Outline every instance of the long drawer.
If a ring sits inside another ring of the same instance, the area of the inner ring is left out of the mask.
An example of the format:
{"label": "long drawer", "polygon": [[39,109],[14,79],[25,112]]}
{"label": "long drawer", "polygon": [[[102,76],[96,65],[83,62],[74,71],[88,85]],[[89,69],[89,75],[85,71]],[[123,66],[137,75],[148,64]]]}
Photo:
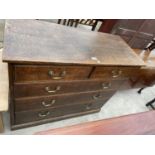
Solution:
{"label": "long drawer", "polygon": [[91,77],[89,78],[102,79],[115,79],[113,80],[118,79],[124,79],[126,78],[138,76],[140,72],[140,68],[138,67],[96,67],[92,74],[91,73]]}
{"label": "long drawer", "polygon": [[87,79],[92,69],[92,67],[86,66],[65,66],[43,65],[15,65],[15,82],[33,81],[51,80],[74,80]]}
{"label": "long drawer", "polygon": [[73,82],[68,81],[50,82],[31,83],[15,83],[14,86],[14,92],[15,98],[25,97],[38,96],[51,95],[68,93],[83,92],[87,91],[104,90],[111,90],[118,89],[124,81],[122,80],[113,81],[97,80],[79,80],[77,81],[71,81]]}
{"label": "long drawer", "polygon": [[107,99],[108,97],[108,99],[116,92],[114,91],[94,91],[92,92],[85,92],[73,94],[68,94],[58,95],[39,97],[33,97],[22,99],[24,98],[15,99],[15,110],[16,112],[32,110],[38,109],[42,109],[58,107],[68,105],[79,104],[88,102],[92,101],[96,101],[96,102]]}
{"label": "long drawer", "polygon": [[101,101],[103,102],[93,103],[93,102],[82,104],[79,105],[79,104],[74,105],[70,106],[61,107],[57,108],[53,108],[48,110],[29,111],[30,112],[16,112],[15,115],[15,120],[16,124],[25,123],[35,121],[51,118],[53,118],[54,119],[60,117],[58,118],[63,118],[64,116],[73,114],[85,112],[90,111],[96,109],[100,109],[102,106],[106,101]]}

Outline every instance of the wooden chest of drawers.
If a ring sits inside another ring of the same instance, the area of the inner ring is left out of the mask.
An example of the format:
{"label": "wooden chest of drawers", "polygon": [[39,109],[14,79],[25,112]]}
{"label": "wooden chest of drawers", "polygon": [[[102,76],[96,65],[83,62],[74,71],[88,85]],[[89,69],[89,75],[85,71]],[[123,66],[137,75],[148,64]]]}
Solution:
{"label": "wooden chest of drawers", "polygon": [[14,129],[35,125],[81,115],[98,112],[105,103],[115,92],[122,85],[131,77],[138,75],[140,67],[145,64],[140,60],[120,37],[111,35],[85,31],[54,24],[32,20],[9,20],[6,22],[3,61],[8,62],[9,64],[10,90],[10,102],[11,124],[11,128]]}

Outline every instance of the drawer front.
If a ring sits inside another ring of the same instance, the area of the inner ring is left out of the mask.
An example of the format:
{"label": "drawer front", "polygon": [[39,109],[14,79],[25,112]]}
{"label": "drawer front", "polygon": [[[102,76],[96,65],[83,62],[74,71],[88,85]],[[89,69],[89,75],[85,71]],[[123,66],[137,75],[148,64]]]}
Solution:
{"label": "drawer front", "polygon": [[33,81],[51,80],[62,80],[60,79],[66,80],[83,79],[87,79],[92,69],[92,67],[82,66],[48,66],[36,65],[38,66],[32,65],[15,65],[15,82]]}
{"label": "drawer front", "polygon": [[63,82],[65,81],[59,82],[54,82],[48,83],[50,82],[39,83],[35,83],[29,84],[31,83],[23,84],[25,83],[21,84],[18,83],[14,84],[14,92],[15,98],[25,97],[38,96],[50,95],[61,94],[69,93],[82,92],[100,90],[113,90],[118,89],[123,82],[123,80],[112,81],[98,80],[84,80],[82,81],[67,82],[69,81]]}
{"label": "drawer front", "polygon": [[96,67],[92,74],[91,73],[91,78],[96,78],[107,79],[111,78],[109,79],[124,79],[126,78],[138,76],[140,72],[140,68],[136,67]]}
{"label": "drawer front", "polygon": [[34,97],[22,99],[15,99],[15,110],[16,112],[40,109],[44,109],[58,107],[69,105],[84,103],[92,101],[99,101],[104,100],[108,98],[108,99],[116,92],[114,91],[96,91],[92,92],[80,93],[76,94],[56,95],[44,97]]}
{"label": "drawer front", "polygon": [[19,112],[15,113],[15,120],[16,124],[24,123],[28,122],[37,121],[45,119],[53,118],[54,119],[58,118],[62,118],[67,115],[74,114],[82,112],[85,112],[97,109],[100,109],[102,106],[106,101],[98,103],[90,103],[77,105],[61,107],[57,108],[55,108],[48,110],[31,111],[27,112]]}

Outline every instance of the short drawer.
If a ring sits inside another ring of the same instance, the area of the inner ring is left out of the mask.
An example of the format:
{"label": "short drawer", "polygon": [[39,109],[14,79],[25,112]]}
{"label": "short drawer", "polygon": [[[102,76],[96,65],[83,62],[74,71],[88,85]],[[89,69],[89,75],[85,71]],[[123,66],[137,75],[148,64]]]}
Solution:
{"label": "short drawer", "polygon": [[96,67],[92,74],[91,73],[91,77],[89,78],[109,79],[109,78],[112,79],[123,79],[133,77],[138,76],[140,72],[140,68],[136,67]]}
{"label": "short drawer", "polygon": [[102,106],[106,101],[97,103],[93,103],[93,102],[77,105],[67,106],[63,107],[55,108],[48,110],[28,111],[30,112],[16,112],[15,115],[15,120],[16,124],[19,124],[29,122],[37,121],[45,119],[53,118],[53,120],[61,119],[66,118],[64,117],[74,114],[75,116],[78,112],[79,114],[81,113],[97,109],[100,109]]}
{"label": "short drawer", "polygon": [[53,82],[27,83],[18,83],[14,84],[14,92],[15,98],[25,97],[38,96],[50,95],[63,94],[69,93],[82,92],[100,90],[114,90],[119,88],[124,81],[122,80],[113,81],[103,80],[77,80],[79,81],[75,81],[69,82],[70,81]]}
{"label": "short drawer", "polygon": [[15,99],[15,110],[16,112],[40,109],[44,109],[58,107],[69,105],[85,103],[85,102],[96,101],[96,102],[99,101],[104,100],[108,98],[108,99],[116,92],[114,91],[95,91],[91,92],[86,92],[74,94],[69,94],[57,95],[42,97],[33,97],[22,99],[23,98]]}
{"label": "short drawer", "polygon": [[92,67],[84,66],[56,66],[44,65],[46,66],[38,65],[15,65],[15,82],[33,81],[51,80],[66,80],[83,79],[87,79],[92,69]]}

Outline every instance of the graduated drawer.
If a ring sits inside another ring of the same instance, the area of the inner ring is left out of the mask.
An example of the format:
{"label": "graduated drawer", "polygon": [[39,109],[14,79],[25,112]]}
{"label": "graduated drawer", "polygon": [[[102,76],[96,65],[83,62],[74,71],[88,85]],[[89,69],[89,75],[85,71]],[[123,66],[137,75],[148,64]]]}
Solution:
{"label": "graduated drawer", "polygon": [[95,91],[91,92],[86,92],[74,94],[70,94],[56,95],[44,97],[34,97],[22,99],[15,99],[15,110],[16,112],[32,110],[41,109],[51,108],[64,106],[68,105],[79,104],[92,101],[99,101],[104,100],[108,98],[108,99],[116,92],[114,91]]}
{"label": "graduated drawer", "polygon": [[84,92],[88,91],[103,90],[113,90],[118,89],[123,82],[123,80],[112,81],[98,80],[77,80],[79,81],[74,81],[70,82],[70,81],[53,82],[27,83],[18,83],[14,84],[14,94],[15,98],[25,97],[38,96],[51,95],[69,93]]}
{"label": "graduated drawer", "polygon": [[62,80],[60,79],[66,80],[83,79],[89,78],[88,77],[91,71],[92,67],[84,66],[63,66],[45,65],[15,65],[15,70],[14,68],[15,74],[15,82],[33,81],[51,80]]}
{"label": "graduated drawer", "polygon": [[136,67],[96,67],[92,74],[91,73],[91,77],[89,78],[109,79],[109,78],[112,79],[124,79],[132,77],[138,76],[140,72],[140,68]]}
{"label": "graduated drawer", "polygon": [[15,115],[15,120],[16,124],[24,123],[28,122],[37,121],[45,119],[53,118],[54,119],[62,119],[66,117],[67,114],[68,116],[73,114],[76,115],[77,113],[82,114],[84,112],[90,111],[96,109],[100,109],[102,106],[106,101],[106,100],[101,102],[95,103],[91,102],[83,104],[78,104],[70,106],[61,107],[57,108],[53,108],[48,110],[39,110],[35,111],[21,112],[16,112]]}

